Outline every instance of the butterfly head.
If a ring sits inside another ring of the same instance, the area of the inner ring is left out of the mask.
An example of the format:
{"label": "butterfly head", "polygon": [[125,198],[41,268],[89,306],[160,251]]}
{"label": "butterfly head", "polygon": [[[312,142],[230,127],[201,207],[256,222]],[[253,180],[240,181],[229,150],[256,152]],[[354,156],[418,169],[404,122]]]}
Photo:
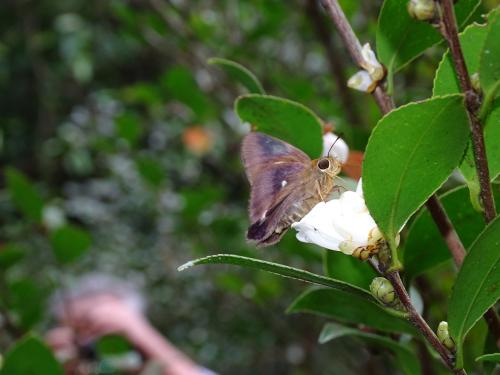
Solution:
{"label": "butterfly head", "polygon": [[332,178],[339,174],[341,170],[341,163],[337,160],[334,158],[330,156],[326,156],[315,160],[314,163],[316,163],[316,167],[319,172],[327,175]]}

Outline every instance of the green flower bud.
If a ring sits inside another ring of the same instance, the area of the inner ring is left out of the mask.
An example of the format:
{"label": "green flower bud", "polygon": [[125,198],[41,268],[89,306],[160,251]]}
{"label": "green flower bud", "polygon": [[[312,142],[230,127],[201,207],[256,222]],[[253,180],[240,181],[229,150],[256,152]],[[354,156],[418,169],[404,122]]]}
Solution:
{"label": "green flower bud", "polygon": [[434,0],[410,0],[407,5],[408,11],[411,17],[421,21],[428,21],[434,19],[436,15],[436,5]]}
{"label": "green flower bud", "polygon": [[479,93],[480,91],[481,93],[481,89],[479,77],[479,73],[477,72],[475,73],[473,73],[470,78],[471,78],[471,83],[474,90]]}
{"label": "green flower bud", "polygon": [[451,351],[454,351],[456,347],[454,342],[450,335],[449,336],[448,323],[445,321],[441,321],[438,326],[437,331],[437,336],[440,342],[447,348]]}
{"label": "green flower bud", "polygon": [[399,301],[396,296],[394,289],[391,283],[386,279],[382,277],[377,277],[373,279],[373,280],[370,286],[370,290],[373,296],[382,304],[386,306],[393,307],[398,305]]}

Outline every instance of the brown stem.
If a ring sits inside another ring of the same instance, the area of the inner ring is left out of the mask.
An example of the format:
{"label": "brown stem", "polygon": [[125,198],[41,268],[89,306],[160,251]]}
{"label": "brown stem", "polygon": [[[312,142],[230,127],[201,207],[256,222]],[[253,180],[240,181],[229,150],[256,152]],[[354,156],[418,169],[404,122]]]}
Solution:
{"label": "brown stem", "polygon": [[307,0],[306,10],[319,40],[323,45],[330,68],[331,73],[335,81],[343,107],[351,124],[356,127],[358,127],[363,123],[356,108],[356,104],[352,97],[350,89],[346,85],[347,79],[344,62],[336,48],[332,39],[324,18],[321,13],[316,0]]}
{"label": "brown stem", "polygon": [[472,134],[472,146],[475,164],[480,184],[480,195],[482,203],[484,207],[484,218],[487,223],[491,222],[496,216],[496,212],[493,195],[492,193],[483,133],[481,123],[478,116],[478,112],[480,105],[480,98],[473,88],[463,54],[459,40],[458,33],[453,4],[453,0],[441,0],[442,10],[442,23],[440,30],[443,36],[446,40],[449,46],[456,73],[460,84],[461,89],[465,96],[465,106],[468,116]]}
{"label": "brown stem", "polygon": [[457,267],[460,268],[466,253],[465,249],[457,233],[454,228],[441,203],[437,197],[433,194],[426,203],[426,205],[441,234],[447,245]]}
{"label": "brown stem", "polygon": [[463,369],[454,369],[454,360],[453,356],[443,344],[439,340],[436,335],[419,313],[415,309],[399,275],[398,271],[393,271],[386,274],[386,278],[391,282],[399,299],[409,314],[409,321],[423,334],[426,339],[438,353],[443,360],[447,368],[452,372],[456,374],[466,374]]}

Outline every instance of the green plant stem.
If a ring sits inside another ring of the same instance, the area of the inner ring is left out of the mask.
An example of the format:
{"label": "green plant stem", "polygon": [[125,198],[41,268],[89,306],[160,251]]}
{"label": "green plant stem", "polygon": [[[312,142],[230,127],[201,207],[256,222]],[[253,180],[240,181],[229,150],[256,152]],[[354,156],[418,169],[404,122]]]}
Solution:
{"label": "green plant stem", "polygon": [[492,222],[496,215],[496,211],[490,182],[490,178],[485,147],[483,131],[479,116],[480,104],[480,96],[474,91],[459,41],[457,25],[452,0],[441,0],[441,23],[439,30],[447,42],[450,49],[452,59],[461,89],[465,97],[465,107],[468,115],[472,136],[472,146],[476,170],[478,175],[480,186],[480,195],[484,210],[484,216],[486,223]]}
{"label": "green plant stem", "polygon": [[440,356],[448,369],[453,373],[463,375],[467,373],[462,369],[454,369],[454,357],[444,345],[439,340],[427,323],[418,312],[417,312],[412,303],[409,295],[397,271],[396,271],[386,273],[385,277],[391,282],[399,299],[409,314],[409,320],[423,335]]}

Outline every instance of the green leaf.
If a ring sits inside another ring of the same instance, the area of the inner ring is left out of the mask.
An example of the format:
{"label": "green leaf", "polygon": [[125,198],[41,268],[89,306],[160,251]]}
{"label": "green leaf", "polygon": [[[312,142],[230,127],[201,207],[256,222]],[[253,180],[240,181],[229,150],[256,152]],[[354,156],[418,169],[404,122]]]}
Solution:
{"label": "green leaf", "polygon": [[57,230],[52,233],[51,238],[51,242],[56,258],[63,263],[68,263],[74,261],[86,252],[92,243],[90,235],[86,230],[70,225],[66,225],[57,229]]}
{"label": "green leaf", "polygon": [[[407,10],[407,0],[385,0],[379,16],[376,38],[377,54],[378,58],[387,68],[390,76],[421,54],[428,48],[439,42],[442,39],[437,30],[428,23],[411,18]],[[480,2],[477,0],[460,0],[455,7],[455,11],[458,24],[464,26],[467,20]]]}
{"label": "green leaf", "polygon": [[153,186],[158,187],[162,184],[165,179],[165,171],[160,162],[152,157],[143,155],[137,158],[136,161],[136,166],[139,173],[143,179]]}
{"label": "green leaf", "polygon": [[133,113],[127,112],[118,117],[115,121],[116,123],[118,136],[124,139],[132,146],[134,146],[142,135],[142,128],[138,116]]}
{"label": "green leaf", "polygon": [[492,13],[488,20],[488,30],[481,54],[479,70],[479,76],[481,87],[484,91],[485,101],[490,101],[486,98],[494,98],[500,87],[500,43],[497,41],[500,34],[500,11],[496,12]]}
{"label": "green leaf", "polygon": [[31,279],[26,278],[16,280],[9,283],[8,305],[11,311],[14,312],[18,319],[21,326],[26,329],[32,328],[42,318],[44,305],[44,296],[38,285]]}
{"label": "green leaf", "polygon": [[292,313],[303,312],[315,314],[328,317],[342,322],[365,325],[386,332],[404,332],[414,335],[416,332],[412,325],[403,318],[399,318],[389,314],[384,308],[377,303],[342,290],[338,290],[323,288],[311,288],[303,293],[288,307],[287,312]]}
{"label": "green leaf", "polygon": [[347,256],[340,252],[325,250],[324,261],[325,274],[330,277],[335,279],[344,281],[362,288],[368,291],[372,280],[377,276],[374,270],[367,262],[363,262],[353,257]]}
{"label": "green leaf", "polygon": [[132,349],[130,344],[124,337],[117,335],[105,335],[99,339],[96,345],[97,352],[102,356],[110,355],[114,355],[126,353]]}
{"label": "green leaf", "polygon": [[41,374],[60,375],[64,375],[63,370],[54,356],[52,352],[39,338],[30,335],[20,340],[6,353],[3,366],[0,371],[0,375],[37,375]]}
{"label": "green leaf", "polygon": [[[406,276],[410,279],[425,271],[434,267],[451,258],[448,248],[442,236],[439,232],[428,210],[424,209],[417,217],[409,229],[409,233],[405,242],[403,262]],[[474,210],[469,201],[469,197],[467,188],[463,186],[447,192],[441,196],[439,198],[456,230],[463,244],[466,248],[470,246],[477,236],[485,227],[484,220],[481,214]],[[498,188],[494,189],[495,196],[500,200],[500,192]]]}
{"label": "green leaf", "polygon": [[354,336],[359,338],[366,342],[371,344],[377,348],[384,347],[390,350],[395,356],[397,363],[403,372],[408,375],[417,375],[421,374],[420,364],[415,355],[409,348],[389,338],[375,334],[362,331],[334,323],[327,323],[324,327],[319,338],[319,342],[323,344],[335,339],[336,339],[346,336]]}
{"label": "green leaf", "polygon": [[403,106],[389,113],[381,119],[372,133],[367,146],[363,168],[363,185],[366,202],[371,214],[393,248],[395,237],[404,223],[446,180],[460,161],[465,150],[469,132],[468,122],[460,95],[451,96],[435,98]]}
{"label": "green leaf", "polygon": [[500,363],[500,353],[491,353],[489,354],[485,354],[480,356],[476,358],[476,361],[491,362],[493,362]]}
{"label": "green leaf", "polygon": [[261,94],[266,94],[261,84],[257,78],[252,72],[242,65],[236,62],[227,59],[221,58],[210,58],[208,61],[209,64],[217,65],[224,69],[231,78],[237,81],[247,88],[250,93]]}
{"label": "green leaf", "polygon": [[8,243],[0,248],[0,269],[5,270],[15,264],[24,257],[25,253],[23,247],[17,244],[12,243]]}
{"label": "green leaf", "polygon": [[[500,99],[497,99],[493,104],[493,108],[484,120],[484,139],[490,175],[490,179],[493,180],[500,175],[500,145],[498,141],[500,138],[500,126],[497,125],[500,123]],[[460,166],[460,170],[466,180],[467,184],[469,188],[472,202],[477,202],[476,205],[478,211],[482,211],[479,201],[479,197],[480,187],[471,146],[470,143],[463,161]]]}
{"label": "green leaf", "polygon": [[322,121],[310,110],[301,104],[285,99],[272,96],[250,94],[239,97],[235,104],[235,110],[241,120],[250,123],[256,131],[263,132],[287,142],[301,149],[313,159],[319,157],[322,151]]}
{"label": "green leaf", "polygon": [[37,222],[41,220],[44,202],[40,195],[31,182],[24,174],[13,168],[7,168],[6,172],[7,188],[14,204],[20,211],[29,218]]}
{"label": "green leaf", "polygon": [[[473,74],[479,71],[479,63],[482,47],[487,34],[487,29],[486,25],[473,24],[467,27],[459,36],[459,38],[466,64],[469,74]],[[433,96],[439,96],[461,92],[461,90],[450,53],[448,49],[445,53],[439,65],[434,78]]]}
{"label": "green leaf", "polygon": [[500,297],[500,274],[499,270],[500,264],[500,217],[497,217],[489,224],[472,245],[458,274],[449,304],[448,321],[451,334],[457,344],[457,366],[461,366],[462,356],[462,343],[466,334],[481,317]]}
{"label": "green leaf", "polygon": [[178,268],[178,271],[183,271],[195,265],[208,264],[229,264],[266,271],[282,276],[332,288],[343,291],[351,295],[355,295],[362,299],[366,299],[373,302],[374,300],[371,294],[362,289],[342,281],[319,275],[303,270],[276,263],[261,260],[237,255],[227,254],[218,254],[197,259],[186,263]]}
{"label": "green leaf", "polygon": [[172,97],[189,106],[198,117],[202,117],[208,113],[211,109],[204,93],[201,91],[193,77],[193,73],[188,68],[181,66],[176,66],[169,69],[162,78],[164,86]]}

